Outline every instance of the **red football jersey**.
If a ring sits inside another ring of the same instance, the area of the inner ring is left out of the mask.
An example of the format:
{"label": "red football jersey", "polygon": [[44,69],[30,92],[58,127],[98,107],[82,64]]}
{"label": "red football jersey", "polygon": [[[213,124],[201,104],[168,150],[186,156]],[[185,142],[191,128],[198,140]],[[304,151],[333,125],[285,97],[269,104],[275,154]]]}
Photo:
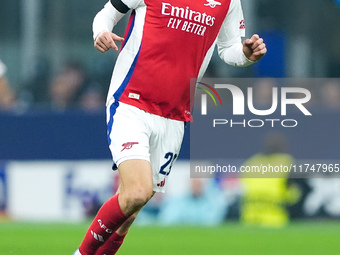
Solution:
{"label": "red football jersey", "polygon": [[190,121],[191,116],[190,107],[190,78],[201,78],[209,62],[219,34],[221,32],[226,44],[234,38],[244,35],[244,22],[240,0],[143,0],[115,0],[110,3],[119,11],[125,7],[133,9],[125,36],[125,40],[115,66],[108,95],[108,106],[115,102],[121,102],[135,106],[150,113],[177,120]]}

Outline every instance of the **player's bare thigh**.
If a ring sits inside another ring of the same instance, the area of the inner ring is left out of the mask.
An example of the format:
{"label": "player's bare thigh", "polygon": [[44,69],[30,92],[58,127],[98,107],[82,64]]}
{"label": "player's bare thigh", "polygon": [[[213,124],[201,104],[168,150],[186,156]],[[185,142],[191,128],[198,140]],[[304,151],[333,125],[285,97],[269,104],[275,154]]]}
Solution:
{"label": "player's bare thigh", "polygon": [[133,159],[122,162],[118,167],[120,178],[119,199],[119,204],[124,214],[130,215],[140,210],[149,200],[153,194],[153,187],[152,168],[150,162],[145,160]]}

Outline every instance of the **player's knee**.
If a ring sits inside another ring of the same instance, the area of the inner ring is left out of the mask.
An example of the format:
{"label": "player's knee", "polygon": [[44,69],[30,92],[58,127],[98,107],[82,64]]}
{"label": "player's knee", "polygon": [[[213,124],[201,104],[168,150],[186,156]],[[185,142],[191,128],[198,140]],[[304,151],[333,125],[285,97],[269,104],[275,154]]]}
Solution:
{"label": "player's knee", "polygon": [[135,188],[135,189],[128,191],[124,194],[124,203],[123,203],[125,208],[121,208],[126,212],[130,214],[135,212],[142,208],[150,199],[151,198],[153,193],[152,190],[149,190],[145,188]]}
{"label": "player's knee", "polygon": [[131,192],[130,198],[130,202],[135,205],[138,209],[145,205],[148,202],[152,196],[152,190],[142,189],[136,189],[135,191]]}

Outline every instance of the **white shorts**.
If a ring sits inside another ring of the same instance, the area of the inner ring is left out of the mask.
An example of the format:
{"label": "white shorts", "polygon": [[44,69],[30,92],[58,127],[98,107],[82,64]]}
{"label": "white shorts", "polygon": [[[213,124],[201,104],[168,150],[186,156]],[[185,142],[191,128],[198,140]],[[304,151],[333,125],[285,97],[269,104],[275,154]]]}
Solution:
{"label": "white shorts", "polygon": [[178,156],[182,143],[184,132],[184,122],[166,118],[146,112],[136,107],[119,102],[110,105],[107,109],[107,121],[108,141],[114,164],[117,167],[126,160],[137,159],[147,160],[151,163],[153,174],[153,190],[157,192],[164,192],[168,177],[171,172],[171,168]]}

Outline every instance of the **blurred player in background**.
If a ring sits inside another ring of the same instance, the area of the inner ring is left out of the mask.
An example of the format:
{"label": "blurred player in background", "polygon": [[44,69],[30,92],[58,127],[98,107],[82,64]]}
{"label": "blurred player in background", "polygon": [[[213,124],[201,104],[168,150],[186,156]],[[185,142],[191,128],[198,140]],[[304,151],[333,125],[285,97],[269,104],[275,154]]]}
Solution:
{"label": "blurred player in background", "polygon": [[[185,123],[191,120],[190,103],[190,78],[202,78],[217,43],[220,56],[226,63],[237,66],[247,66],[260,59],[267,51],[266,46],[258,35],[254,35],[242,43],[241,36],[245,36],[245,28],[240,0],[198,1],[180,0],[170,0],[165,2],[145,0],[110,0],[96,16],[93,23],[94,45],[101,53],[110,49],[119,50],[115,42],[123,42],[113,73],[107,99],[107,128],[108,140],[114,163],[119,172],[121,183],[117,193],[102,206],[87,232],[79,248],[74,254],[90,255],[97,254],[115,254],[139,211],[156,192],[163,192],[173,164],[176,160],[181,146]],[[111,32],[114,26],[131,8],[132,13],[124,39]]]}
{"label": "blurred player in background", "polygon": [[9,85],[7,79],[5,75],[7,69],[4,63],[0,60],[0,110],[9,110],[14,108],[16,99],[15,97],[15,94]]}
{"label": "blurred player in background", "polygon": [[[296,203],[300,197],[300,193],[298,187],[289,179],[289,173],[281,172],[270,175],[260,174],[251,176],[253,178],[243,178],[241,179],[244,189],[241,208],[241,221],[248,225],[254,225],[266,227],[282,227],[289,223],[289,214],[286,206]],[[247,160],[243,165],[252,167],[269,166],[276,167],[289,166],[294,163],[294,159],[287,151],[287,139],[281,132],[270,132],[266,134],[264,141],[264,149]]]}
{"label": "blurred player in background", "polygon": [[163,200],[158,217],[159,217],[160,224],[167,225],[176,225],[180,226],[187,225],[191,225],[212,226],[222,224],[227,213],[228,202],[223,192],[219,187],[215,179],[191,178],[187,185],[189,186],[188,190],[177,195],[167,197]]}

